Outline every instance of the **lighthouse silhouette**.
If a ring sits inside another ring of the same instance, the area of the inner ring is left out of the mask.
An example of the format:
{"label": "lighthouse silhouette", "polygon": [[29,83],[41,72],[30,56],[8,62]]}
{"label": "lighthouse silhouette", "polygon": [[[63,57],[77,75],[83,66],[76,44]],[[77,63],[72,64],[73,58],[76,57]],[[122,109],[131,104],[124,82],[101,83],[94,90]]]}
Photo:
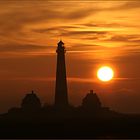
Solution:
{"label": "lighthouse silhouette", "polygon": [[58,42],[57,51],[56,49],[57,57],[57,61],[56,74],[56,78],[55,93],[55,106],[59,108],[64,108],[68,107],[69,103],[68,102],[68,96],[67,85],[66,72],[65,57],[66,50],[65,49],[64,44],[61,40]]}

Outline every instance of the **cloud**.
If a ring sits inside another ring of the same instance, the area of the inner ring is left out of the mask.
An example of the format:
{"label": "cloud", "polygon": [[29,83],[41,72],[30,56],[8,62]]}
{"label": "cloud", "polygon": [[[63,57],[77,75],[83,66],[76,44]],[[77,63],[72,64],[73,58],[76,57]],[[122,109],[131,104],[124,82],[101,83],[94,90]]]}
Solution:
{"label": "cloud", "polygon": [[140,1],[131,1],[127,2],[121,6],[120,5],[120,9],[125,10],[129,10],[137,8],[140,8]]}
{"label": "cloud", "polygon": [[76,10],[71,12],[67,14],[66,13],[65,19],[67,17],[69,19],[74,19],[75,20],[87,17],[94,13],[94,9],[93,8],[89,8],[85,9],[83,6],[82,8],[76,9]]}
{"label": "cloud", "polygon": [[39,50],[44,49],[42,50],[47,49],[49,48],[50,50],[50,47],[44,46],[35,45],[31,44],[1,44],[0,47],[0,52],[24,52],[28,51]]}
{"label": "cloud", "polygon": [[68,31],[70,32],[64,31],[66,32],[61,33],[61,36],[74,36],[72,37],[78,36],[82,36],[95,35],[103,35],[107,33],[108,32],[102,31],[92,31],[88,30],[90,31],[86,30],[88,31]]}
{"label": "cloud", "polygon": [[[139,4],[135,2],[132,2],[124,3],[118,5],[118,4],[113,5],[108,7],[104,7],[100,6],[102,4],[101,3],[96,6],[96,2],[91,3],[93,4],[82,2],[84,3],[78,2],[76,2],[77,7],[72,5],[74,5],[74,2],[44,2],[31,2],[25,3],[24,1],[20,2],[17,1],[13,2],[9,2],[11,3],[6,2],[2,2],[3,6],[1,10],[5,12],[0,12],[1,19],[0,20],[0,24],[1,28],[0,32],[2,36],[12,36],[12,38],[16,38],[19,39],[19,36],[25,39],[27,37],[26,35],[31,33],[31,31],[34,31],[40,33],[51,33],[55,34],[56,32],[55,31],[59,32],[55,35],[60,36],[70,36],[70,34],[74,35],[83,34],[91,34],[89,31],[82,31],[78,33],[78,31],[68,31],[70,30],[78,28],[77,26],[70,25],[72,21],[78,25],[77,21],[79,20],[80,21],[84,18],[86,18],[90,16],[92,17],[99,12],[108,10],[108,11],[119,8],[124,9],[120,7],[125,7],[130,8],[131,6],[130,7],[131,3],[133,6],[131,7],[135,7]],[[101,23],[93,24],[89,22],[89,23],[85,24],[85,26],[90,27],[94,27],[94,26],[98,27],[102,27],[107,26],[105,27],[122,26],[118,24],[120,23],[104,23],[106,24]],[[54,22],[55,24],[56,20],[58,23],[60,20],[63,22],[67,21],[69,23],[65,26],[67,27],[57,25],[53,27],[49,27]],[[39,28],[35,29],[33,28],[35,24],[43,24],[46,23],[46,27],[48,25],[48,28],[43,28],[45,29]],[[96,31],[98,32],[92,32],[92,34],[99,34],[101,35],[101,32],[102,32],[103,35],[103,31]],[[6,6],[10,8],[5,11],[4,10],[4,6]],[[96,37],[94,37],[90,39],[99,39]],[[71,8],[66,8],[72,6],[73,6],[72,10]],[[25,28],[29,26],[31,28]],[[47,8],[44,7],[47,6]],[[80,25],[79,28],[81,28]],[[21,6],[22,3],[22,8]],[[13,20],[8,20],[11,19]]]}
{"label": "cloud", "polygon": [[133,43],[140,43],[140,35],[138,34],[113,34],[113,33],[109,35],[112,36],[108,39],[103,40],[106,41],[115,41],[118,42],[116,41],[120,42]]}
{"label": "cloud", "polygon": [[47,27],[43,28],[32,29],[33,32],[38,33],[47,33],[47,34],[51,33],[55,33],[56,35],[57,31],[59,33],[68,31],[66,32],[68,32],[75,29],[79,29],[79,27],[73,25],[70,25],[66,26],[59,26],[51,27],[45,28]]}
{"label": "cloud", "polygon": [[97,40],[101,38],[102,37],[106,36],[109,33],[106,31],[100,31],[92,30],[94,31],[90,30],[83,30],[82,32],[81,28],[74,25],[69,25],[71,26],[59,26],[48,28],[38,29],[34,29],[31,31],[38,33],[46,34],[50,34],[54,36],[52,37],[57,36],[59,36],[63,38],[66,37],[79,39],[88,40]]}
{"label": "cloud", "polygon": [[90,78],[86,78],[72,77],[68,77],[68,82],[72,82],[85,83],[93,83],[98,81],[95,79]]}
{"label": "cloud", "polygon": [[91,22],[86,22],[81,24],[77,24],[81,27],[85,27],[94,28],[103,28],[101,27],[108,28],[121,28],[132,27],[127,23],[120,23],[116,21],[114,22],[111,21],[107,22],[109,21],[104,22],[106,21],[102,22],[101,21],[99,22],[95,21],[97,22],[93,22],[89,21]]}

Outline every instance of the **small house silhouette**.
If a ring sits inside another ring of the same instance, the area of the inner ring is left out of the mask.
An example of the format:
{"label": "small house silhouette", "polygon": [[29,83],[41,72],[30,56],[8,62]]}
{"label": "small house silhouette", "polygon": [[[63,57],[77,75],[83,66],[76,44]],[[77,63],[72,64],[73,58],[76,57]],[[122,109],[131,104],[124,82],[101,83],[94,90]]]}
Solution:
{"label": "small house silhouette", "polygon": [[23,99],[21,104],[21,108],[26,111],[33,111],[41,109],[41,104],[40,100],[34,92],[33,90],[31,93],[27,94],[26,95]]}
{"label": "small house silhouette", "polygon": [[102,109],[100,100],[99,99],[96,93],[93,93],[93,90],[90,90],[90,93],[87,94],[82,101],[82,108],[85,110],[98,111],[98,110]]}

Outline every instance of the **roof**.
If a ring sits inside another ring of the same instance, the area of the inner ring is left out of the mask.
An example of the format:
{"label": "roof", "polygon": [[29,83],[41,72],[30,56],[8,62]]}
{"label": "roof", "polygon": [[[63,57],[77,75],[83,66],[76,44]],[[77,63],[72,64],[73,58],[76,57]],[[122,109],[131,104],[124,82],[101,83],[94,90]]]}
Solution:
{"label": "roof", "polygon": [[64,45],[64,44],[61,39],[58,43],[58,45]]}

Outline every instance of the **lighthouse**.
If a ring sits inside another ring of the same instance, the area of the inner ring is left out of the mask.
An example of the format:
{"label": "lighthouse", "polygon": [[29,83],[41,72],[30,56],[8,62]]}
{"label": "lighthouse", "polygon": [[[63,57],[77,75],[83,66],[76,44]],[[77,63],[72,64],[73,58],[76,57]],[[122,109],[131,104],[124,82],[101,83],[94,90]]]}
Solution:
{"label": "lighthouse", "polygon": [[55,93],[55,106],[59,108],[66,108],[68,105],[68,96],[67,85],[66,72],[65,57],[66,50],[65,49],[64,44],[61,40],[60,42],[59,40],[56,52],[57,54],[57,59],[56,74],[56,78]]}

